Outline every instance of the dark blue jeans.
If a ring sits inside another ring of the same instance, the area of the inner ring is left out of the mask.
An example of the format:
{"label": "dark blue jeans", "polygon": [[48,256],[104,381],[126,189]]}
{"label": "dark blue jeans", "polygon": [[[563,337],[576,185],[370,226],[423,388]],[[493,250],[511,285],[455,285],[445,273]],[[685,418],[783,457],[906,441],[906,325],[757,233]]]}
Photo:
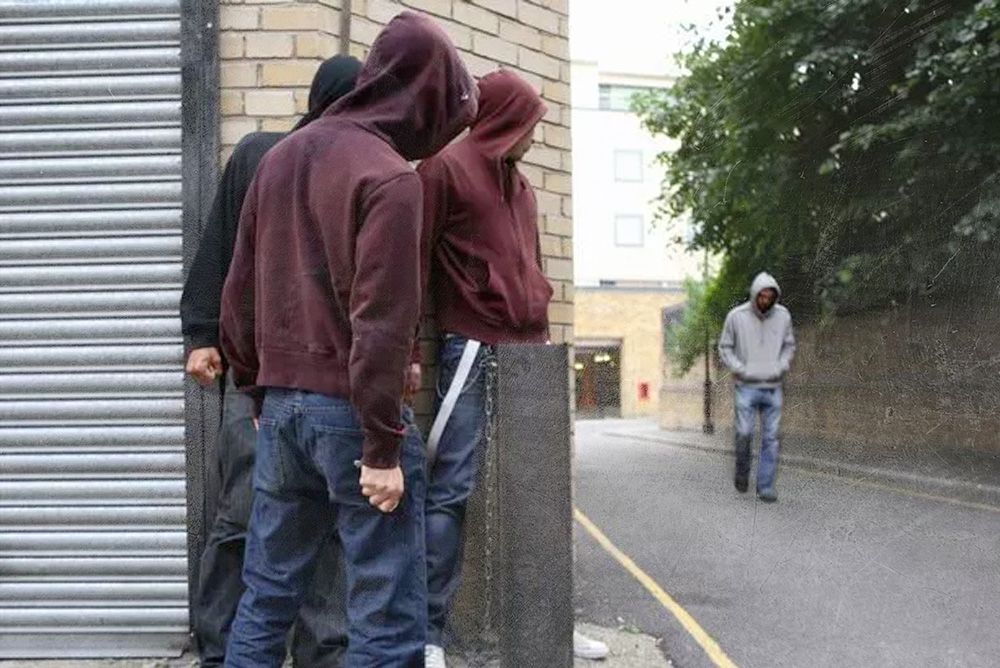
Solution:
{"label": "dark blue jeans", "polygon": [[[428,626],[427,640],[429,644],[441,645],[448,612],[459,585],[463,548],[465,509],[474,488],[484,449],[486,365],[492,352],[484,345],[480,350],[462,392],[439,441],[436,458],[431,468],[426,503],[428,595]],[[439,359],[436,412],[452,382],[467,340],[461,337],[449,335],[442,340]]]}
{"label": "dark blue jeans", "polygon": [[225,665],[232,668],[280,668],[285,657],[286,636],[307,593],[320,551],[333,530],[339,533],[347,570],[348,668],[423,668],[427,621],[425,542],[423,511],[426,488],[426,454],[409,409],[403,410],[408,432],[403,444],[402,465],[406,488],[400,506],[391,514],[380,513],[361,493],[356,461],[361,459],[363,435],[349,401],[301,391],[269,389],[260,420],[254,483],[255,489],[245,555],[244,580],[246,587],[232,627]]}
{"label": "dark blue jeans", "polygon": [[773,491],[779,456],[779,435],[783,396],[782,388],[762,388],[749,385],[737,385],[734,396],[736,437],[736,461],[737,477],[748,478],[751,462],[751,445],[756,415],[759,410],[761,416],[762,444],[757,479],[757,492]]}

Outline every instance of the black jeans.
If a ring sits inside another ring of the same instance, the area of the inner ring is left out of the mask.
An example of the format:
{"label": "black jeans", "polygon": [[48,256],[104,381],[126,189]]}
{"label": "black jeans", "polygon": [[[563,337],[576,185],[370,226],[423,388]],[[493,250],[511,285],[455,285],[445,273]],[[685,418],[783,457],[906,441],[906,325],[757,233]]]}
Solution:
{"label": "black jeans", "polygon": [[[252,422],[252,404],[249,398],[238,391],[227,378],[218,451],[218,461],[220,485],[218,508],[201,560],[200,577],[194,602],[194,634],[202,664],[205,668],[223,666],[230,628],[245,588],[242,577],[246,535],[252,501],[252,487],[257,435]],[[345,569],[341,547],[334,531],[332,537],[320,554],[315,575],[294,627],[292,645],[293,662],[296,668],[342,668],[345,664],[347,640]]]}

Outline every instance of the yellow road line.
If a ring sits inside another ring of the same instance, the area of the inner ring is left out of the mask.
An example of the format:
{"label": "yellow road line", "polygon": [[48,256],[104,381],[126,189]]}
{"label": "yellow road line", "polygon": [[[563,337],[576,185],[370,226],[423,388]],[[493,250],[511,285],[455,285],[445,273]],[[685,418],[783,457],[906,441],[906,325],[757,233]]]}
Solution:
{"label": "yellow road line", "polygon": [[702,648],[717,668],[737,668],[714,639],[710,637],[691,615],[668,594],[648,575],[637,566],[635,562],[614,545],[601,530],[578,509],[574,507],[574,516],[577,522],[630,574],[669,612],[673,615],[684,628]]}

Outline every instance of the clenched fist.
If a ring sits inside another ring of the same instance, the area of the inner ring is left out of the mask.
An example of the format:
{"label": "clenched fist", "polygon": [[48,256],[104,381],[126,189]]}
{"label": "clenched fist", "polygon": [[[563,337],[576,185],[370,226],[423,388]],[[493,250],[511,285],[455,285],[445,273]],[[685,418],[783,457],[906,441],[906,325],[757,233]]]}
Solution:
{"label": "clenched fist", "polygon": [[220,350],[215,347],[204,347],[192,350],[187,360],[186,372],[194,378],[203,386],[208,386],[215,382],[223,373],[223,365]]}
{"label": "clenched fist", "polygon": [[404,479],[401,467],[398,466],[392,469],[378,469],[362,466],[360,480],[363,495],[368,498],[370,503],[384,513],[392,513],[398,506],[404,491]]}

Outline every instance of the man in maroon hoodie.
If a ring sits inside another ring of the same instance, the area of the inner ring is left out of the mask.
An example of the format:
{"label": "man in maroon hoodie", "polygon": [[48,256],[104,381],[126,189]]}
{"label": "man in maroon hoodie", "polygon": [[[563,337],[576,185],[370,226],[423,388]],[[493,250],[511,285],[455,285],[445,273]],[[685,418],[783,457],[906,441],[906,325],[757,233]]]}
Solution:
{"label": "man in maroon hoodie", "polygon": [[245,200],[233,262],[224,288],[221,324],[223,346],[237,384],[261,403],[254,497],[247,539],[244,575],[246,588],[231,630],[226,667],[282,666],[286,635],[305,594],[320,549],[329,531],[338,530],[347,568],[348,666],[423,667],[427,609],[423,506],[426,482],[426,454],[409,410],[402,406],[403,387],[421,302],[420,258],[422,183],[407,162],[432,156],[461,132],[476,115],[476,86],[444,31],[426,17],[407,11],[393,19],[375,40],[354,89],[316,121],[278,143],[262,160]]}
{"label": "man in maroon hoodie", "polygon": [[437,399],[437,415],[428,440],[432,460],[426,506],[429,628],[426,658],[428,668],[444,668],[443,633],[450,605],[459,583],[465,511],[482,457],[485,417],[485,378],[492,361],[492,347],[504,343],[546,343],[548,338],[548,307],[553,291],[542,269],[535,194],[517,164],[531,147],[535,127],[547,110],[532,86],[512,72],[500,70],[483,77],[479,83],[479,111],[468,136],[417,167],[424,185],[424,242],[428,245],[430,288],[442,334]]}

